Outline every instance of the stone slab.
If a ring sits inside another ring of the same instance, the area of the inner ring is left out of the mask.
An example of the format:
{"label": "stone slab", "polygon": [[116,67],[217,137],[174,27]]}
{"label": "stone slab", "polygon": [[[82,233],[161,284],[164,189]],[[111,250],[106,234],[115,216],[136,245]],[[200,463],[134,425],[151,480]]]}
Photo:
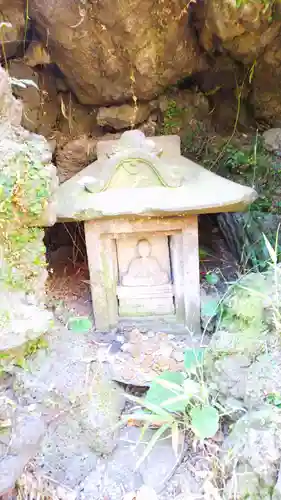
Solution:
{"label": "stone slab", "polygon": [[[140,131],[131,131],[123,134],[116,144],[116,152],[111,155],[107,153],[107,158],[101,153],[100,158],[60,186],[58,192],[58,208],[57,215],[59,221],[102,219],[108,217],[112,218],[123,216],[131,217],[136,215],[145,217],[226,212],[237,212],[245,210],[248,205],[256,199],[257,195],[253,189],[233,182],[225,178],[221,177],[186,158],[178,154],[178,138],[172,145],[173,139],[168,138],[163,150],[168,150],[171,143],[170,153],[175,150],[175,155],[161,154],[160,148],[152,141],[139,136]],[[109,148],[107,141],[100,148]],[[163,145],[166,138],[162,137]]]}

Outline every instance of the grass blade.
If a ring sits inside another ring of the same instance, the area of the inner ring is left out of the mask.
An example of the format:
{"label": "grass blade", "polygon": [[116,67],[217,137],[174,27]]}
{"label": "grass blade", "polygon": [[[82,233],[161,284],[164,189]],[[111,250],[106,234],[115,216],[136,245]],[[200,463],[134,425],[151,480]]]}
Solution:
{"label": "grass blade", "polygon": [[139,413],[135,413],[137,414],[131,413],[133,414],[127,414],[122,416],[121,419],[124,424],[124,422],[128,422],[131,420],[141,421],[154,423],[159,422],[164,423],[168,423],[167,419],[159,415],[151,414]]}
{"label": "grass blade", "polygon": [[152,412],[153,414],[158,415],[164,417],[166,417],[166,420],[170,422],[174,420],[172,415],[170,413],[159,406],[152,403],[147,402],[140,398],[136,398],[136,397],[130,395],[126,395],[127,398],[131,401],[138,403],[140,406],[145,408]]}
{"label": "grass blade", "polygon": [[140,466],[144,461],[150,453],[157,442],[170,426],[169,424],[164,424],[156,431],[146,447],[144,452],[143,454],[137,462],[135,470],[139,469]]}
{"label": "grass blade", "polygon": [[180,437],[179,427],[177,422],[175,421],[171,429],[172,431],[172,444],[173,450],[177,458],[178,454]]}

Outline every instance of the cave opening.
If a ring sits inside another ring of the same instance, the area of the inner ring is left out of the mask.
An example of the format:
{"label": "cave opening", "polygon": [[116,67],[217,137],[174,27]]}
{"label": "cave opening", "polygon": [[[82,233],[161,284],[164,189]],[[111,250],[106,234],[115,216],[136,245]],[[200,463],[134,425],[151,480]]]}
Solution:
{"label": "cave opening", "polygon": [[91,316],[92,312],[89,273],[85,240],[84,225],[82,222],[69,222],[67,223],[57,223],[52,227],[45,229],[44,243],[46,247],[46,256],[48,275],[46,290],[48,304],[55,309],[62,305],[66,310],[75,315],[85,316]]}

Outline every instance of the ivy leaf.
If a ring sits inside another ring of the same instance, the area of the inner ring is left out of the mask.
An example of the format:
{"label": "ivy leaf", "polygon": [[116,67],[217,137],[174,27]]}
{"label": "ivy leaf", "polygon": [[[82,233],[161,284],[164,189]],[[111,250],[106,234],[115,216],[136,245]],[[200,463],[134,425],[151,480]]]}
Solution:
{"label": "ivy leaf", "polygon": [[210,298],[209,300],[205,301],[202,305],[201,310],[203,315],[209,318],[211,318],[217,315],[219,302],[217,299],[214,299]]}
{"label": "ivy leaf", "polygon": [[[182,385],[184,381],[184,375],[179,372],[174,372],[166,371],[157,377],[152,381],[149,389],[144,400],[144,405],[147,403],[155,405],[172,412],[179,412],[184,411],[187,403],[182,397],[177,400],[177,396],[182,395]],[[165,386],[164,382],[167,382],[167,385]],[[171,400],[171,403],[168,401]],[[173,402],[173,398],[175,401]]]}
{"label": "ivy leaf", "polygon": [[216,285],[219,281],[219,276],[218,278],[217,274],[213,273],[208,273],[205,278],[206,278],[207,283],[211,285]]}
{"label": "ivy leaf", "polygon": [[204,348],[195,348],[191,349],[187,349],[184,354],[184,366],[187,372],[195,372],[198,368],[202,367],[204,359]]}
{"label": "ivy leaf", "polygon": [[202,261],[203,260],[208,256],[208,252],[205,250],[201,248],[199,248],[199,257]]}
{"label": "ivy leaf", "polygon": [[85,333],[89,332],[92,328],[92,322],[87,316],[83,317],[79,317],[73,317],[69,319],[68,324],[68,328],[76,333]]}
{"label": "ivy leaf", "polygon": [[19,357],[21,358],[17,358],[15,362],[15,365],[23,369],[24,370],[28,371],[28,363],[24,357]]}
{"label": "ivy leaf", "polygon": [[196,436],[200,438],[200,439],[204,439],[209,438],[214,436],[218,430],[219,426],[219,414],[215,407],[210,406],[206,406],[201,408],[197,407],[192,408],[190,412],[191,420],[191,427]]}
{"label": "ivy leaf", "polygon": [[0,361],[1,359],[5,359],[9,358],[10,355],[8,353],[4,352],[0,352]]}

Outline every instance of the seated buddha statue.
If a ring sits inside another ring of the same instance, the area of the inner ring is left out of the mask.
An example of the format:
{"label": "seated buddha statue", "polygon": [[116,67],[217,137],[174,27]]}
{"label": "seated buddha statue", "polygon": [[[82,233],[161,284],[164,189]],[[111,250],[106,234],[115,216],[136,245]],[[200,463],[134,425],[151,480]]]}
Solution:
{"label": "seated buddha statue", "polygon": [[156,258],[151,256],[152,250],[150,242],[145,239],[140,239],[137,244],[137,255],[131,262],[128,268],[127,274],[123,276],[122,285],[131,287],[142,286],[154,286],[163,285],[169,283],[169,276],[167,272],[162,270]]}

